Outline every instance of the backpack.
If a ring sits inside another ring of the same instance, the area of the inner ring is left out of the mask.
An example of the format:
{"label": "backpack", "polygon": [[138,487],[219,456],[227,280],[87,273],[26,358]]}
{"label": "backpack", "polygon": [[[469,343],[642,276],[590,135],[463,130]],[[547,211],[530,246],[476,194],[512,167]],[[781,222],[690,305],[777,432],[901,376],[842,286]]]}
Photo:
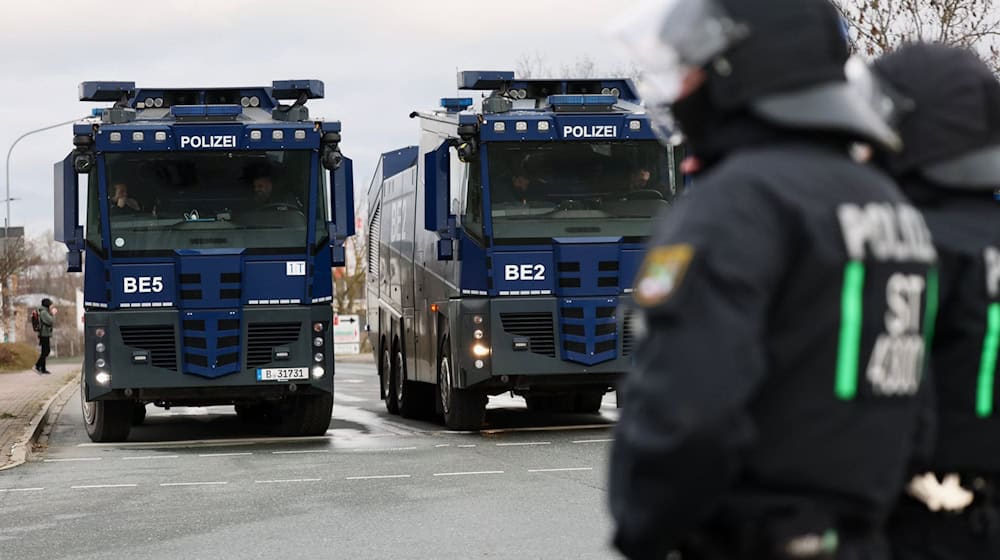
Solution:
{"label": "backpack", "polygon": [[31,323],[33,331],[40,332],[41,324],[40,317],[38,309],[34,309],[31,314]]}

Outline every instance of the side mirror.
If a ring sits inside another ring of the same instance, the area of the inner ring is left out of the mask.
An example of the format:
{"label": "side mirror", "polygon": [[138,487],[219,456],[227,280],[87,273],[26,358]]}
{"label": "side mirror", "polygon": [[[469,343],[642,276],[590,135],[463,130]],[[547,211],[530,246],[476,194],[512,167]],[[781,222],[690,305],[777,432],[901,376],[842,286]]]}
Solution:
{"label": "side mirror", "polygon": [[425,198],[424,202],[425,220],[424,226],[426,230],[436,232],[439,237],[437,244],[437,260],[454,260],[454,248],[453,241],[456,237],[456,216],[450,213],[449,205],[450,187],[450,169],[449,152],[452,142],[447,140],[435,150],[425,155],[425,171],[424,180]]}
{"label": "side mirror", "polygon": [[346,261],[346,254],[343,245],[347,237],[354,235],[355,231],[353,168],[353,161],[348,158],[342,158],[339,166],[335,169],[329,171],[330,194],[329,199],[332,205],[330,214],[334,220],[327,224],[330,241],[332,261],[335,267],[344,266]]}
{"label": "side mirror", "polygon": [[79,181],[78,174],[75,164],[82,154],[71,153],[63,160],[54,164],[54,203],[55,207],[54,236],[56,241],[65,243],[68,251],[67,258],[67,272],[82,272],[82,252],[84,248],[84,235],[83,228],[79,223]]}
{"label": "side mirror", "polygon": [[449,201],[450,169],[449,158],[450,142],[445,142],[435,150],[425,155],[425,175],[424,179],[425,195],[425,222],[424,226],[426,230],[435,232],[444,237],[448,235],[454,223],[454,217],[449,214]]}

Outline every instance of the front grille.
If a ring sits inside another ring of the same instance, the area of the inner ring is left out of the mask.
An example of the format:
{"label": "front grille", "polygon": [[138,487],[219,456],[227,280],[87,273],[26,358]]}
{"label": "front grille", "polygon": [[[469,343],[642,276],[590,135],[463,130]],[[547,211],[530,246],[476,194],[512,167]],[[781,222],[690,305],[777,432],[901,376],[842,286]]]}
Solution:
{"label": "front grille", "polygon": [[500,318],[504,330],[511,335],[529,337],[529,350],[534,353],[551,357],[555,357],[555,345],[552,313],[501,313]]}
{"label": "front grille", "polygon": [[150,356],[150,363],[155,367],[176,371],[176,352],[174,328],[172,325],[157,325],[153,326],[139,325],[123,325],[119,327],[123,345],[149,352]]}
{"label": "front grille", "polygon": [[247,351],[247,367],[253,368],[270,363],[273,359],[272,352],[275,347],[294,343],[298,340],[301,329],[301,323],[294,322],[286,323],[251,323],[248,328]]}

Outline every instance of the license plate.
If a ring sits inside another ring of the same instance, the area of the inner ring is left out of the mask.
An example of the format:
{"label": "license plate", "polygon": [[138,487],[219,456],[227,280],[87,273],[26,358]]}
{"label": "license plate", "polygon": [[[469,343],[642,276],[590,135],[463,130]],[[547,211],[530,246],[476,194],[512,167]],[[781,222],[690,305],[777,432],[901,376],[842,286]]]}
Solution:
{"label": "license plate", "polygon": [[308,379],[308,368],[257,368],[256,373],[257,381],[282,381]]}

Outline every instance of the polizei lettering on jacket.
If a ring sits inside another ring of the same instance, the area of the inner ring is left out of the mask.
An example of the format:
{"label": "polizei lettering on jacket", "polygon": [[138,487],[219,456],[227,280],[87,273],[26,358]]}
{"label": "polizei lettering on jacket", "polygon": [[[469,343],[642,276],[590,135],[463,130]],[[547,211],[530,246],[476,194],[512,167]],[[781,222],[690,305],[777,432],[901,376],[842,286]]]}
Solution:
{"label": "polizei lettering on jacket", "polygon": [[618,138],[618,127],[615,125],[565,125],[563,128],[563,138]]}
{"label": "polizei lettering on jacket", "polygon": [[[921,320],[926,312],[927,300],[927,279],[921,274],[897,272],[890,276],[883,291],[886,307],[881,316],[885,330],[877,336],[865,369],[866,378],[875,396],[909,396],[917,393],[920,383],[925,347]],[[914,207],[905,204],[869,203],[864,205],[846,204],[839,206],[837,212],[846,249],[854,266],[864,266],[865,261],[933,264],[937,257],[930,233],[922,216]]]}
{"label": "polizei lettering on jacket", "polygon": [[204,149],[205,148],[237,148],[237,135],[200,135],[186,136],[182,135],[180,138],[180,148]]}
{"label": "polizei lettering on jacket", "polygon": [[879,262],[906,262],[933,263],[936,259],[936,252],[932,242],[931,235],[921,214],[914,207],[904,204],[870,203],[863,206],[852,204],[844,204],[838,207],[838,216],[847,251],[852,260],[863,261],[867,256]]}

